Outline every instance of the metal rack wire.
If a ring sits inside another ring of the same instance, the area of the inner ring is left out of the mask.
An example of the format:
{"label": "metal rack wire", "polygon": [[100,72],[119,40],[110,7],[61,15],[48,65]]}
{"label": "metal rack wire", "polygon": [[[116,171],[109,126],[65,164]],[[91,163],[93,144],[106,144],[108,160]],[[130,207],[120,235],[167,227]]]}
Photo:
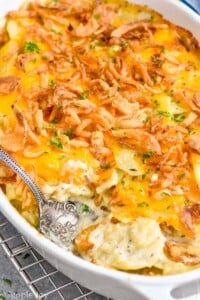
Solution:
{"label": "metal rack wire", "polygon": [[36,299],[55,300],[110,300],[107,298],[99,295],[83,287],[69,278],[65,276],[48,263],[45,259],[38,254],[17,231],[8,221],[1,213],[0,215],[0,244],[11,261],[35,297]]}

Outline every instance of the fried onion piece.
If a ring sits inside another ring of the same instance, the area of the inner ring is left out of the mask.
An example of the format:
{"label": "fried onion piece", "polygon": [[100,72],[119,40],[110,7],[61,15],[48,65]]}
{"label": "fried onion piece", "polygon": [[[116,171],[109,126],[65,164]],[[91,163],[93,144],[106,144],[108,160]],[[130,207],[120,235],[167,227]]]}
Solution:
{"label": "fried onion piece", "polygon": [[200,137],[199,135],[195,135],[195,136],[190,137],[188,141],[188,144],[190,148],[198,152],[199,154],[200,152]]}
{"label": "fried onion piece", "polygon": [[188,265],[192,265],[199,264],[200,262],[200,248],[190,244],[183,243],[179,243],[172,241],[167,241],[165,244],[165,249],[164,249],[168,257],[172,260],[176,262],[180,262]]}
{"label": "fried onion piece", "polygon": [[2,162],[0,162],[0,184],[4,184],[15,180],[15,178],[16,174]]}
{"label": "fried onion piece", "polygon": [[195,234],[194,229],[194,224],[196,224],[200,223],[200,205],[199,203],[195,203],[191,205],[189,205],[184,207],[181,213],[181,219],[186,230],[189,236],[194,237]]}
{"label": "fried onion piece", "polygon": [[19,83],[19,77],[13,76],[6,76],[4,77],[0,77],[0,95],[4,95],[8,94],[16,89]]}
{"label": "fried onion piece", "polygon": [[93,230],[98,226],[96,225],[92,225],[90,226],[79,233],[75,240],[75,244],[79,252],[86,252],[92,248],[93,248],[94,245],[89,240],[90,235]]}
{"label": "fried onion piece", "polygon": [[151,134],[141,129],[120,129],[118,130],[112,130],[112,135],[115,137],[120,139],[120,143],[130,147],[138,149],[144,151],[152,151],[160,155],[161,153],[161,148],[159,143],[155,137]]}
{"label": "fried onion piece", "polygon": [[[160,27],[163,28],[167,28],[167,24],[153,24],[152,22],[144,21],[139,21],[135,22],[130,22],[122,25],[116,29],[111,33],[111,37],[114,37],[119,38],[131,33],[133,37],[136,37],[141,38],[141,36],[145,31],[150,37],[151,35],[150,30],[155,30],[155,29]],[[133,32],[136,31],[137,31],[137,35]],[[141,34],[138,34],[138,30],[139,32]]]}
{"label": "fried onion piece", "polygon": [[27,133],[27,124],[21,111],[15,106],[12,107],[17,120],[17,124],[13,132],[7,133],[6,133],[1,130],[0,133],[0,146],[4,148],[5,150],[10,151],[15,153],[23,149],[26,141]]}
{"label": "fried onion piece", "polygon": [[76,35],[80,37],[85,37],[89,36],[93,34],[97,35],[106,31],[107,31],[110,26],[111,25],[115,15],[115,11],[111,8],[105,5],[100,3],[100,4],[96,6],[94,10],[87,23],[85,24],[80,24],[76,30]]}

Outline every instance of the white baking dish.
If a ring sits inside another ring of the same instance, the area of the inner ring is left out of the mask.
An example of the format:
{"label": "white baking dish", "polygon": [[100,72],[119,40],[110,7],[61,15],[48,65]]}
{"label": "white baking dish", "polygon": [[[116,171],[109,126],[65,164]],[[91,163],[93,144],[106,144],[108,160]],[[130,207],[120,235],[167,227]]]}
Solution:
{"label": "white baking dish", "polygon": [[[200,269],[181,274],[160,277],[152,277],[130,274],[113,270],[106,269],[102,267],[93,264],[65,251],[38,233],[38,231],[27,223],[13,207],[2,192],[0,190],[0,210],[19,231],[23,234],[33,247],[53,265],[65,274],[81,284],[102,294],[117,300],[140,300],[145,299],[158,300],[162,299],[167,300],[179,298],[185,299],[192,289],[196,293],[195,287],[200,277]],[[183,4],[176,0],[135,0],[134,2],[148,5],[162,14],[169,20],[190,30],[197,39],[200,40],[200,18],[197,14],[193,12]],[[18,8],[24,0],[15,0],[13,1],[1,0],[0,9],[0,17],[4,16],[7,11]],[[196,294],[194,299],[200,299],[200,293],[198,297]]]}

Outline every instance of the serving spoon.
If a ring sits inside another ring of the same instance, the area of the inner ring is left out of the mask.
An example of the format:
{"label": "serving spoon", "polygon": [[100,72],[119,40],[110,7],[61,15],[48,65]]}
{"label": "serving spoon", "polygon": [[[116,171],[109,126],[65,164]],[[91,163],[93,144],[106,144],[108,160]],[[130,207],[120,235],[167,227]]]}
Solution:
{"label": "serving spoon", "polygon": [[[59,202],[50,199],[46,199],[40,189],[30,176],[23,170],[14,159],[0,148],[0,160],[4,162],[8,166],[21,177],[21,179],[25,182],[32,192],[36,199],[38,204],[39,212],[39,221],[38,230],[48,238],[60,246],[68,250],[72,247],[72,243],[77,233],[77,230],[80,219],[81,214],[83,214],[82,209],[83,204],[78,201],[71,201]],[[87,214],[90,214],[91,218],[95,220],[96,218],[95,213],[91,209],[87,208]]]}

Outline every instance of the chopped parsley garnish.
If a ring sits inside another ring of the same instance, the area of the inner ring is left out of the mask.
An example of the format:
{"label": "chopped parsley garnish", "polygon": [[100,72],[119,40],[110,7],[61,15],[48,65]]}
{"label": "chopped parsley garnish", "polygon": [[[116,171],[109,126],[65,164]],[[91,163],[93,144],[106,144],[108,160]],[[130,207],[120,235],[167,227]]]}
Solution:
{"label": "chopped parsley garnish", "polygon": [[184,178],[186,174],[184,173],[183,173],[179,175],[179,179],[180,179]]}
{"label": "chopped parsley garnish", "polygon": [[153,151],[148,151],[150,152],[144,153],[142,157],[144,158],[142,159],[147,159],[151,158],[154,153]]}
{"label": "chopped parsley garnish", "polygon": [[63,104],[62,103],[58,103],[57,105],[57,109],[61,109],[63,106]]}
{"label": "chopped parsley garnish", "polygon": [[147,174],[145,173],[143,174],[141,175],[143,176],[141,176],[143,180],[146,178]]}
{"label": "chopped parsley garnish", "polygon": [[79,99],[81,100],[85,100],[87,97],[89,93],[89,90],[87,89],[83,91],[83,93],[78,94]]}
{"label": "chopped parsley garnish", "polygon": [[143,124],[145,124],[149,122],[150,118],[150,116],[148,116],[143,120]]}
{"label": "chopped parsley garnish", "polygon": [[106,163],[106,164],[100,166],[102,170],[103,169],[109,169],[110,167],[110,163]]}
{"label": "chopped parsley garnish", "polygon": [[48,84],[50,87],[54,87],[55,86],[55,82],[52,78],[51,81],[50,79]]}
{"label": "chopped parsley garnish", "polygon": [[112,127],[112,130],[120,130],[122,128],[120,127]]}
{"label": "chopped parsley garnish", "polygon": [[96,45],[95,44],[91,44],[90,43],[89,48],[93,50],[94,48],[95,50]]}
{"label": "chopped parsley garnish", "polygon": [[52,136],[50,141],[51,145],[54,145],[58,147],[59,149],[63,149],[63,146],[59,138],[58,138],[54,136]]}
{"label": "chopped parsley garnish", "polygon": [[144,201],[145,202],[141,202],[137,204],[137,207],[148,207],[150,205],[148,203]]}
{"label": "chopped parsley garnish", "polygon": [[173,121],[178,122],[182,122],[185,118],[185,116],[183,115],[176,115],[178,116],[173,116],[172,119]]}
{"label": "chopped parsley garnish", "polygon": [[185,118],[185,116],[183,115],[174,115],[166,111],[159,111],[157,112],[159,117],[167,117],[171,118],[172,121],[177,122],[182,122]]}
{"label": "chopped parsley garnish", "polygon": [[50,121],[50,123],[55,124],[56,124],[58,123],[58,119],[56,117],[54,118]]}
{"label": "chopped parsley garnish", "polygon": [[98,20],[99,19],[101,18],[101,14],[96,14],[95,13],[94,18]]}
{"label": "chopped parsley garnish", "polygon": [[172,196],[170,194],[166,192],[162,192],[161,195],[164,196],[168,196],[166,197]]}
{"label": "chopped parsley garnish", "polygon": [[70,140],[73,139],[73,128],[70,128],[64,131],[63,132],[64,135],[68,136]]}
{"label": "chopped parsley garnish", "polygon": [[122,41],[121,46],[125,48],[129,46],[129,42],[125,41],[126,42],[123,42]]}
{"label": "chopped parsley garnish", "polygon": [[62,160],[66,158],[66,156],[65,155],[61,155],[57,158],[60,160]]}
{"label": "chopped parsley garnish", "polygon": [[167,50],[163,47],[161,50],[161,53],[165,53],[166,51]]}
{"label": "chopped parsley garnish", "polygon": [[28,42],[26,42],[24,47],[24,51],[27,52],[33,52],[40,53],[40,49],[37,44],[34,43],[30,41]]}
{"label": "chopped parsley garnish", "polygon": [[81,204],[81,210],[84,214],[84,212],[89,212],[89,206],[85,204]]}
{"label": "chopped parsley garnish", "polygon": [[189,205],[190,201],[189,203],[189,200],[186,199],[184,202],[185,205]]}
{"label": "chopped parsley garnish", "polygon": [[171,114],[169,112],[165,111],[158,111],[158,116],[161,117],[171,117]]}
{"label": "chopped parsley garnish", "polygon": [[161,60],[156,56],[151,56],[151,59],[152,63],[158,67],[161,67],[163,65],[163,61]]}
{"label": "chopped parsley garnish", "polygon": [[3,291],[0,291],[0,300],[6,300],[6,296],[5,298]]}
{"label": "chopped parsley garnish", "polygon": [[3,282],[11,286],[12,285],[12,281],[11,280],[7,278],[3,278]]}

